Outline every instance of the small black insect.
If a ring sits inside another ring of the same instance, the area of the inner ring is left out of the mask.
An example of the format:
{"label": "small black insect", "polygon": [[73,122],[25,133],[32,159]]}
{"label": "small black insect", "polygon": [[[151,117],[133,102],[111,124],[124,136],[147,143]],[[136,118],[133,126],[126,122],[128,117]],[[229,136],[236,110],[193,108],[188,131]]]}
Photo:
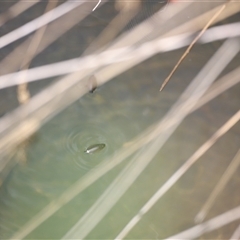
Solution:
{"label": "small black insect", "polygon": [[106,145],[104,144],[95,144],[90,146],[83,152],[90,154],[92,154],[98,152],[103,149]]}

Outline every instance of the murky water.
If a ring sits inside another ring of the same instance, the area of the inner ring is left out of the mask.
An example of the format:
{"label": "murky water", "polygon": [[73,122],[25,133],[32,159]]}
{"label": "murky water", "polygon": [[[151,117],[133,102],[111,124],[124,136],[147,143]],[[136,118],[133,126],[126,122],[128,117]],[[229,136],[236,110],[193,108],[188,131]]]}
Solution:
{"label": "murky water", "polygon": [[[79,179],[102,163],[149,126],[162,118],[193,78],[201,69],[220,44],[216,43],[203,46],[196,46],[183,63],[165,90],[159,94],[158,89],[182,52],[181,50],[159,55],[133,68],[80,99],[55,117],[41,128],[27,143],[17,149],[13,159],[19,162],[8,175],[0,189],[0,239],[7,239],[20,229],[34,216],[49,203],[56,199]],[[135,182],[111,210],[93,230],[86,239],[113,239],[158,189],[186,160],[205,141],[239,109],[240,89],[239,84],[194,113],[187,117],[163,148]],[[240,129],[238,124],[216,143],[142,219],[128,235],[126,239],[161,239],[172,235],[195,225],[194,218],[238,150],[240,141]],[[87,211],[126,165],[126,161],[105,175],[63,207],[26,237],[30,239],[60,239]],[[95,37],[95,32],[84,28],[86,24],[96,23],[96,31],[109,21],[106,12],[112,11],[112,5],[103,9],[102,15],[96,12],[82,23],[83,28],[81,48],[77,42],[77,34],[73,30],[69,33],[73,42],[70,48],[62,50],[65,58],[74,57],[77,48],[81,53],[86,47],[88,40]],[[207,219],[213,217],[239,205],[240,168],[236,173],[217,200]],[[234,222],[226,226],[203,236],[202,239],[228,239],[240,222]],[[54,55],[55,47],[61,47],[61,41],[66,41],[67,36],[63,36],[56,45],[51,45],[46,52],[46,58],[57,62],[61,56]],[[97,154],[86,154],[86,149],[95,144],[106,144]],[[30,84],[30,90],[33,95],[47,84],[47,80],[42,82]],[[14,93],[16,88],[5,89],[2,96],[10,94],[12,101],[16,101]],[[240,60],[239,54],[225,72],[229,71],[237,65]],[[43,57],[39,56],[32,65],[46,61]],[[5,112],[9,111],[17,105],[4,106]]]}

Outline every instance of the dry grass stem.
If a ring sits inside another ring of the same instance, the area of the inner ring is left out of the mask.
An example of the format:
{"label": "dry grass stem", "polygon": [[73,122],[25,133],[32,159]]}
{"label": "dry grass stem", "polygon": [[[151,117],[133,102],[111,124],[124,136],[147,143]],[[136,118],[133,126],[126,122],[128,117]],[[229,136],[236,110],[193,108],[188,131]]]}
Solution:
{"label": "dry grass stem", "polygon": [[172,76],[181,63],[190,51],[194,45],[204,33],[207,29],[221,13],[226,7],[227,4],[224,4],[214,15],[204,27],[201,31],[192,42],[176,64],[173,69],[168,76],[164,81],[160,89],[161,92],[165,86],[169,81]]}

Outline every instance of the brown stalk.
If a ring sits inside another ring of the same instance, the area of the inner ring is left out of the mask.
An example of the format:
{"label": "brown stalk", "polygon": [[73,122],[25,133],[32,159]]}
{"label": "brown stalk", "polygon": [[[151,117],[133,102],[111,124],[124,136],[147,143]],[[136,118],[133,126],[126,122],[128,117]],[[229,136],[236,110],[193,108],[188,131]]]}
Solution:
{"label": "brown stalk", "polygon": [[187,55],[190,51],[194,45],[204,33],[207,29],[213,22],[221,13],[226,7],[230,0],[228,0],[228,2],[223,5],[222,6],[207,23],[201,31],[195,38],[184,53],[181,57],[168,76],[164,81],[159,91],[162,91],[165,86],[169,81],[176,70]]}

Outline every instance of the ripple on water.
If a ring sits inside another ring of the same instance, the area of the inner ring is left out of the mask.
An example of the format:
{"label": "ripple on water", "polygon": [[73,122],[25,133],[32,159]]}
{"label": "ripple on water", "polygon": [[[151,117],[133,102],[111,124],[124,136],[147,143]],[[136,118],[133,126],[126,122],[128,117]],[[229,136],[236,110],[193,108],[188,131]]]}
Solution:
{"label": "ripple on water", "polygon": [[[122,127],[117,124],[98,123],[92,124],[94,123],[88,123],[84,124],[79,124],[79,126],[74,128],[67,137],[66,142],[67,150],[71,153],[73,161],[81,168],[87,170],[91,169],[95,167],[113,153],[120,148],[129,137],[122,129]],[[97,144],[105,144],[104,148],[91,154],[86,153],[86,149]]]}

